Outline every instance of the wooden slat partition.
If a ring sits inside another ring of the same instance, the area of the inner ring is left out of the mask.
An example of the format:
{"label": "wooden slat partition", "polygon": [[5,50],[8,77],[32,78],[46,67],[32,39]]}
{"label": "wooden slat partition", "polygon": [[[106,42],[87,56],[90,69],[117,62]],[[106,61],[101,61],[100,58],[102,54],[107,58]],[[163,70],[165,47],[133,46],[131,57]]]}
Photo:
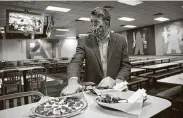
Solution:
{"label": "wooden slat partition", "polygon": [[24,97],[19,98],[21,99],[21,105],[24,105],[25,104]]}
{"label": "wooden slat partition", "polygon": [[5,100],[5,107],[6,109],[9,108],[9,100]]}
{"label": "wooden slat partition", "polygon": [[17,101],[18,99],[16,97],[14,100],[13,98],[13,104],[15,108],[17,105]]}

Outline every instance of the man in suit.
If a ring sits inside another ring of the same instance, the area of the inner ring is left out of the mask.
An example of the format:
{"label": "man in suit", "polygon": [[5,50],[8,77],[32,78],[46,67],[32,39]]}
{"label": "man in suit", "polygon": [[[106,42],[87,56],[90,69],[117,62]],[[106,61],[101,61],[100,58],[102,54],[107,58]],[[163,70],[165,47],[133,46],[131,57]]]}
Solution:
{"label": "man in suit", "polygon": [[68,73],[68,84],[64,90],[63,88],[62,94],[72,94],[76,92],[81,88],[81,85],[78,83],[80,78],[80,71],[84,60],[85,58],[85,72],[83,81],[89,81],[94,82],[100,84],[97,86],[106,87],[113,87],[116,83],[124,81],[128,79],[130,74],[131,66],[129,62],[127,42],[125,38],[122,35],[114,33],[110,31],[110,16],[109,12],[105,9],[100,7],[96,7],[91,13],[91,18],[90,18],[92,25],[92,34],[87,35],[89,36],[81,37],[78,41],[78,45],[76,49],[76,52],[69,65],[67,75]]}

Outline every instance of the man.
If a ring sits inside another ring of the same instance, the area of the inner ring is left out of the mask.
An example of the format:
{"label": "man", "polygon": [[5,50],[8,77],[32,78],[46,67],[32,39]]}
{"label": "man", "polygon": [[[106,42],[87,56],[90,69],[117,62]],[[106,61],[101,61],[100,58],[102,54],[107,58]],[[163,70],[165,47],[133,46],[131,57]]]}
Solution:
{"label": "man", "polygon": [[97,86],[106,87],[113,87],[116,83],[121,82],[128,79],[130,74],[131,66],[129,62],[127,43],[124,37],[119,34],[114,33],[110,31],[110,16],[109,12],[105,9],[100,7],[96,7],[91,13],[92,33],[93,31],[93,33],[79,39],[77,49],[76,47],[76,52],[70,63],[68,67],[68,80],[69,78],[68,84],[64,90],[63,88],[62,94],[72,94],[78,91],[81,87],[82,86],[78,83],[80,75],[80,69],[83,63],[84,58],[85,60],[85,70],[84,81],[89,81],[94,82],[100,84]]}

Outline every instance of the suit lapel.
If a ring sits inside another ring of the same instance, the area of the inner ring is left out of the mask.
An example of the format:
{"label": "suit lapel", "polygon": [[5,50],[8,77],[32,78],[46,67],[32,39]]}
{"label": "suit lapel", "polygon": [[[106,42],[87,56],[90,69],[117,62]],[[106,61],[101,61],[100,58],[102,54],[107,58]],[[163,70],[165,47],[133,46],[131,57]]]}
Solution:
{"label": "suit lapel", "polygon": [[108,52],[107,57],[108,63],[107,64],[109,65],[112,55],[116,46],[115,47],[116,43],[116,38],[112,32],[110,35],[110,40],[108,44]]}
{"label": "suit lapel", "polygon": [[[103,70],[102,67],[101,58],[99,50],[99,48],[96,37],[93,35],[91,35],[91,39],[90,40],[92,43],[93,48],[92,48],[98,61],[99,65],[101,70]],[[102,71],[102,72],[103,72],[104,71]]]}

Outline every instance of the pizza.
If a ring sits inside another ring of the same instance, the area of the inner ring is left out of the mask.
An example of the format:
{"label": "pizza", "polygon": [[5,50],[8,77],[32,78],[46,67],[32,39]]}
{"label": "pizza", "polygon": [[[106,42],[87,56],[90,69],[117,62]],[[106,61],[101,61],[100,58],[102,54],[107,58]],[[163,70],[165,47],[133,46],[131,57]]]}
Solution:
{"label": "pizza", "polygon": [[122,100],[118,97],[107,94],[103,94],[105,95],[98,96],[96,99],[97,101],[105,103],[117,103],[120,101],[118,100]]}
{"label": "pizza", "polygon": [[65,117],[74,115],[78,114],[87,107],[87,102],[84,100],[80,98],[76,97],[56,97],[58,98],[54,98],[47,101],[39,105],[35,108],[33,113],[38,116],[45,117]]}

